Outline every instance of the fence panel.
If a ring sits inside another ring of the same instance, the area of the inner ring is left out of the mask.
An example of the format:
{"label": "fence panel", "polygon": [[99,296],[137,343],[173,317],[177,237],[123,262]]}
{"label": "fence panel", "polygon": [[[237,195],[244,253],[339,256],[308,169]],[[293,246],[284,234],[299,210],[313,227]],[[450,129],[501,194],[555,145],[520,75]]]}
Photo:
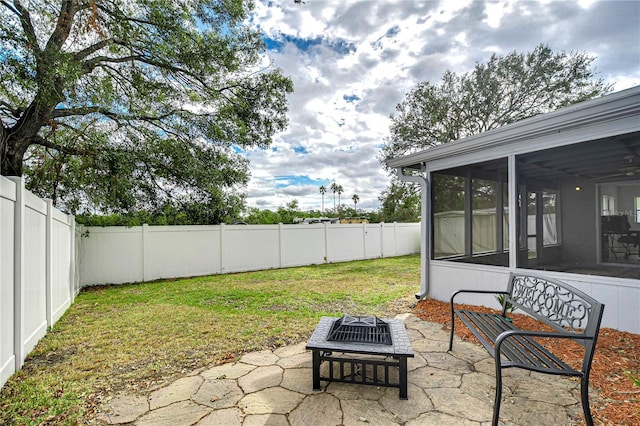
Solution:
{"label": "fence panel", "polygon": [[421,235],[420,230],[420,224],[404,223],[394,223],[395,233],[395,255],[406,255],[420,252],[420,239]]}
{"label": "fence panel", "polygon": [[80,248],[80,274],[81,286],[89,283],[98,284],[137,282],[144,280],[143,267],[143,254],[142,227],[127,228],[123,227],[110,227],[106,228],[96,227],[84,228]]}
{"label": "fence panel", "polygon": [[14,233],[16,193],[16,183],[0,176],[0,387],[16,370],[14,343],[15,316],[14,307]]}
{"label": "fence panel", "polygon": [[47,237],[46,233],[47,209],[47,203],[29,192],[23,191],[24,202],[22,248],[21,286],[22,292],[20,299],[22,303],[21,315],[22,327],[22,335],[23,354],[28,354],[35,346],[39,339],[46,335],[47,323],[47,315],[46,260]]}
{"label": "fence panel", "polygon": [[365,248],[365,258],[370,259],[382,257],[382,228],[385,224],[363,224],[365,234],[364,236],[365,240],[364,244]]}
{"label": "fence panel", "polygon": [[256,225],[252,226],[244,225],[222,225],[222,239],[221,243],[222,249],[222,272],[236,272],[276,268],[280,268],[280,248],[279,225]]}
{"label": "fence panel", "polygon": [[144,253],[144,280],[193,276],[210,274],[221,270],[220,259],[220,226],[163,226],[153,227],[144,225],[143,229]]}
{"label": "fence panel", "polygon": [[289,267],[325,263],[327,254],[326,249],[326,224],[310,224],[308,225],[282,225],[281,242],[281,267]]}
{"label": "fence panel", "polygon": [[364,232],[361,224],[336,224],[327,226],[327,260],[330,262],[337,262],[348,261],[358,259],[364,259],[364,243],[363,238]]}
{"label": "fence panel", "polygon": [[300,225],[232,225],[208,226],[146,226],[129,228],[117,227],[93,227],[81,228],[85,235],[80,246],[80,273],[81,285],[112,284],[143,281],[161,278],[170,278],[318,264],[328,262],[338,262],[420,252],[420,224],[328,224]]}
{"label": "fence panel", "polygon": [[78,288],[75,266],[75,224],[73,216],[68,216],[54,209],[50,200],[43,200],[26,190],[21,179],[0,177],[0,386],[4,385],[10,376],[21,367],[27,355],[46,333],[48,327],[52,327],[72,302]]}
{"label": "fence panel", "polygon": [[74,258],[75,244],[74,240],[75,236],[75,222],[72,216],[69,216],[55,209],[51,209],[51,241],[50,245],[51,249],[49,253],[51,257],[50,286],[51,290],[50,301],[50,316],[47,323],[55,323],[63,314],[71,304],[75,296],[76,291],[75,282],[75,265]]}

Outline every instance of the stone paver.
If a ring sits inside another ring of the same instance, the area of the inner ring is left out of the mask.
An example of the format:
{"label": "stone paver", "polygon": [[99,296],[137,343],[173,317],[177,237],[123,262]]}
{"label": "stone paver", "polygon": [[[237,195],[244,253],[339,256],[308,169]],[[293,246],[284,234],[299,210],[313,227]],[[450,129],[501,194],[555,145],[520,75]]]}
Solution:
{"label": "stone paver", "polygon": [[319,393],[304,399],[300,405],[291,412],[289,419],[291,425],[310,426],[338,426],[342,424],[342,412],[340,406],[340,400],[331,394],[325,393]]}
{"label": "stone paver", "polygon": [[211,409],[189,401],[182,401],[149,412],[136,421],[136,426],[157,426],[161,425],[182,426],[189,426],[195,424],[209,413]]}
{"label": "stone paver", "polygon": [[[397,388],[321,382],[321,391],[312,390],[311,352],[305,350],[305,343],[245,354],[238,361],[197,371],[146,395],[121,395],[104,404],[96,419],[99,424],[196,426],[227,425],[232,426],[395,425],[415,426],[428,425],[459,425],[482,426],[490,424],[495,390],[495,362],[481,346],[455,338],[453,352],[447,353],[449,334],[441,325],[423,321],[411,314],[398,315],[404,322],[416,356],[408,360],[408,400],[399,400]],[[574,424],[583,422],[578,381],[516,369],[505,369],[503,373],[504,390],[501,411],[501,425]],[[598,402],[597,394],[590,392],[592,402]]]}
{"label": "stone paver", "polygon": [[266,389],[247,395],[239,401],[238,406],[247,414],[289,414],[303,399],[304,395],[278,387],[276,388]]}
{"label": "stone paver", "polygon": [[201,376],[192,376],[179,379],[167,387],[158,390],[151,393],[149,400],[150,409],[153,410],[181,401],[187,400],[198,391],[204,380]]}
{"label": "stone paver", "polygon": [[122,424],[131,422],[147,412],[150,409],[148,399],[145,397],[133,395],[129,396],[125,395],[121,395],[110,401],[107,405],[107,412],[101,413],[97,416],[98,419],[108,424]]}
{"label": "stone paver", "polygon": [[257,368],[246,375],[239,378],[238,383],[246,395],[247,394],[258,391],[266,388],[278,386],[282,380],[283,370],[281,367],[275,365],[271,365]]}

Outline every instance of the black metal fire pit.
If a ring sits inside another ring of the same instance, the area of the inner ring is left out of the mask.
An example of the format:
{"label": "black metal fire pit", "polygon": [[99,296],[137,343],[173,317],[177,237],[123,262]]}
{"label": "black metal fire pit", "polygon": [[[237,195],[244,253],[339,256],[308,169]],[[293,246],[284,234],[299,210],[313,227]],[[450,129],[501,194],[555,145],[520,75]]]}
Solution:
{"label": "black metal fire pit", "polygon": [[340,318],[330,317],[322,317],[305,348],[312,351],[313,390],[321,390],[321,381],[395,387],[399,388],[399,397],[407,400],[407,358],[414,356],[408,335],[401,319],[388,319],[382,320],[375,317],[363,317],[346,315]]}
{"label": "black metal fire pit", "polygon": [[377,344],[392,345],[392,338],[390,332],[389,325],[385,322],[374,316],[355,316],[346,315],[335,320],[327,337],[328,341]]}

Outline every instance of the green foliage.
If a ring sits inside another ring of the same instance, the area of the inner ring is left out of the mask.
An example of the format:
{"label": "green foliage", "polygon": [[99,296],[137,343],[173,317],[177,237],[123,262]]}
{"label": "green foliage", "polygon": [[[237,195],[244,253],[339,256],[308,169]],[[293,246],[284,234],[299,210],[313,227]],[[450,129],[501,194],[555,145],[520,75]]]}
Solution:
{"label": "green foliage", "polygon": [[[450,71],[445,72],[438,86],[427,81],[419,84],[407,94],[406,99],[396,106],[396,112],[391,117],[390,135],[378,158],[385,165],[391,159],[480,133],[536,115],[547,112],[605,94],[611,90],[590,66],[595,58],[585,53],[555,53],[546,45],[540,44],[530,53],[520,54],[514,51],[504,56],[493,54],[487,63],[477,63],[472,71],[459,75]],[[443,210],[461,210],[455,206],[462,201],[459,183],[454,179],[443,179],[435,182],[436,205]],[[418,187],[411,190],[403,189],[407,197],[414,197],[406,201],[398,201],[398,183],[395,177],[380,198],[384,205],[386,197],[393,197],[388,201],[391,217],[395,217],[395,210],[403,211],[402,215],[411,216]]]}
{"label": "green foliage", "polygon": [[505,300],[507,295],[503,294],[497,294],[495,297],[499,304],[504,307],[506,302],[506,312],[510,313],[515,311],[517,308],[510,303]]}
{"label": "green foliage", "polygon": [[386,222],[419,222],[421,217],[421,195],[419,189],[412,185],[393,179],[390,187],[384,190],[379,198],[382,203],[381,214],[380,220]]}
{"label": "green foliage", "polygon": [[152,211],[132,211],[121,214],[102,215],[90,214],[83,214],[76,216],[76,223],[88,226],[140,226],[144,224],[157,226],[168,225],[209,225],[232,221],[238,214],[242,207],[241,203],[214,203],[210,205],[194,203],[187,203],[176,206],[172,204],[167,204]]}
{"label": "green foliage", "polygon": [[4,58],[0,63],[0,163],[2,175],[26,175],[28,187],[39,195],[52,198],[56,206],[70,212],[126,213],[141,210],[156,210],[171,202],[181,205],[204,204],[224,211],[226,202],[234,206],[244,201],[241,194],[248,177],[248,163],[236,151],[250,147],[268,147],[274,134],[287,126],[286,94],[293,90],[292,81],[278,69],[259,67],[264,46],[259,31],[246,25],[251,3],[235,0],[168,1],[164,0],[40,1],[27,2],[0,2],[0,46]]}
{"label": "green foliage", "polygon": [[483,132],[539,114],[547,112],[605,94],[612,89],[600,78],[595,78],[596,72],[590,67],[595,58],[585,53],[555,53],[546,45],[540,44],[530,53],[520,54],[514,51],[504,56],[493,54],[487,63],[477,63],[473,71],[460,75],[450,71],[445,72],[439,85],[424,82],[417,85],[396,108],[396,113],[391,116],[392,122],[390,129],[391,135],[381,153],[381,161],[385,162],[396,157]]}

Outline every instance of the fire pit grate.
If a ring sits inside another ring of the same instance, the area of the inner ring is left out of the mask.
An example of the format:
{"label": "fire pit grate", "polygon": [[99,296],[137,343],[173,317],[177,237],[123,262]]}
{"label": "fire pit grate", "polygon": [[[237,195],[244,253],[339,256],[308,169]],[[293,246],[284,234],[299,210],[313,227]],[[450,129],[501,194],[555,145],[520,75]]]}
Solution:
{"label": "fire pit grate", "polygon": [[392,345],[392,340],[389,325],[385,322],[374,316],[355,316],[346,315],[335,320],[331,327],[326,340],[331,341],[357,343]]}

